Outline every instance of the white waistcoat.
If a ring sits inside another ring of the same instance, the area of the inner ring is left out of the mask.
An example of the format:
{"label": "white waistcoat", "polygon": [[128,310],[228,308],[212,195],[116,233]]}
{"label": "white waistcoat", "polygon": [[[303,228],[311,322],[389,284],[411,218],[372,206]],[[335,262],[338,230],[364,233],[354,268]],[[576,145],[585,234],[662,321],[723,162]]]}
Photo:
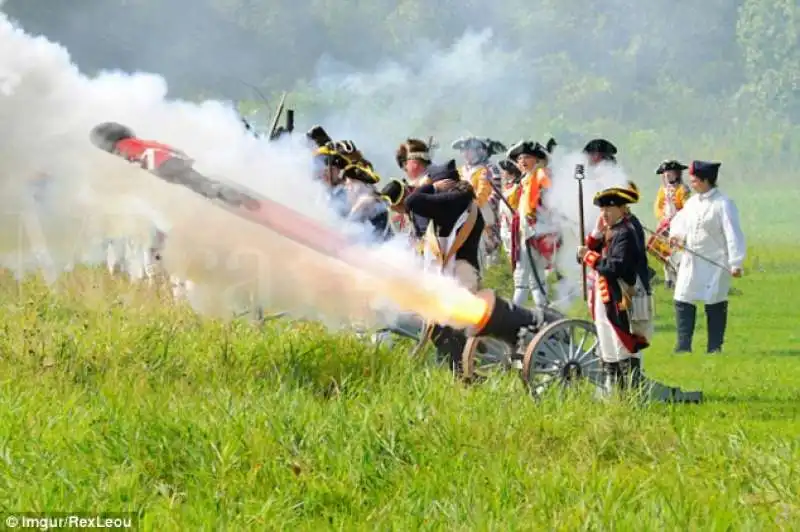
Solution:
{"label": "white waistcoat", "polygon": [[[456,258],[454,253],[445,264],[441,264],[444,257],[451,248],[455,241],[460,229],[464,226],[469,216],[472,206],[463,212],[454,225],[452,230],[447,237],[440,237],[436,236],[436,232],[433,222],[430,222],[426,231],[424,253],[426,268],[435,268],[447,275],[452,277],[455,273],[455,266]],[[435,248],[434,242],[438,243],[438,249]]]}

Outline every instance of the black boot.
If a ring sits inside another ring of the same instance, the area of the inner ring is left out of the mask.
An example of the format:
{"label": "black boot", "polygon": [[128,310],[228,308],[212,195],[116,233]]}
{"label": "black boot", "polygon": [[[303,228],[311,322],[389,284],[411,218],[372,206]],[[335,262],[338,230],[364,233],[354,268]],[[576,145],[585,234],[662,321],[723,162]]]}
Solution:
{"label": "black boot", "polygon": [[644,380],[641,363],[641,359],[636,357],[630,357],[627,362],[627,382],[630,389],[635,390],[641,390]]}
{"label": "black boot", "polygon": [[689,303],[679,301],[675,301],[677,343],[675,349],[675,353],[690,353],[692,349],[692,342],[696,319],[696,306]]}
{"label": "black boot", "polygon": [[446,363],[453,372],[459,377],[462,373],[462,355],[466,342],[466,337],[462,331],[456,330],[450,327],[444,327],[435,325],[430,339],[437,349],[437,362],[442,363]]}
{"label": "black boot", "polygon": [[721,353],[723,345],[727,322],[728,301],[723,301],[715,304],[705,306],[708,336],[707,353]]}
{"label": "black boot", "polygon": [[602,361],[603,386],[602,387],[604,396],[608,396],[612,394],[616,391],[621,391],[624,386],[623,374],[620,362],[608,362]]}

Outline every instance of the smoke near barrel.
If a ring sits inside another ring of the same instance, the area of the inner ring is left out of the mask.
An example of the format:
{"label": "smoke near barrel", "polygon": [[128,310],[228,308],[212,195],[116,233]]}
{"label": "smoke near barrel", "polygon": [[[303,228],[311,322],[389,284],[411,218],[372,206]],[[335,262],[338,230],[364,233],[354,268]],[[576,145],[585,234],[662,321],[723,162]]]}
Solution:
{"label": "smoke near barrel", "polygon": [[2,165],[2,211],[8,220],[0,234],[0,251],[11,268],[46,263],[54,272],[86,259],[98,242],[118,235],[145,241],[157,217],[168,235],[162,261],[170,273],[194,282],[193,302],[201,312],[224,316],[235,306],[259,304],[332,322],[374,322],[381,298],[397,308],[418,312],[431,319],[469,324],[473,318],[459,321],[455,314],[474,299],[451,280],[422,272],[408,251],[393,243],[380,250],[349,250],[350,261],[341,261],[344,246],[327,254],[217,207],[188,189],[160,181],[139,167],[101,151],[89,142],[89,132],[99,124],[111,121],[126,125],[131,134],[174,146],[187,154],[198,173],[251,189],[297,217],[284,224],[308,224],[308,236],[319,241],[343,238],[360,228],[347,226],[322,202],[322,187],[312,179],[310,151],[301,135],[267,143],[248,134],[233,107],[214,100],[196,104],[166,99],[166,82],[159,76],[108,71],[90,79],[80,74],[65,49],[45,40],[27,35],[4,18],[0,22],[0,67],[3,95],[0,111],[4,139]]}

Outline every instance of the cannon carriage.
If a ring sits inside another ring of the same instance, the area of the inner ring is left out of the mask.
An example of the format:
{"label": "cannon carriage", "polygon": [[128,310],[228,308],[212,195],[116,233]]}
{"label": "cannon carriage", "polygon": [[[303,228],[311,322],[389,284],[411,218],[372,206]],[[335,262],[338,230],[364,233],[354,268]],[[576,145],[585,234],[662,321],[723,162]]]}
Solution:
{"label": "cannon carriage", "polygon": [[[594,323],[583,319],[567,317],[558,311],[550,308],[530,309],[516,306],[497,297],[489,290],[478,294],[487,304],[486,314],[480,325],[465,331],[450,331],[449,338],[438,342],[430,335],[431,328],[420,320],[407,319],[402,323],[381,331],[413,339],[416,343],[412,353],[420,353],[429,342],[458,361],[455,365],[461,378],[466,382],[481,381],[493,372],[517,371],[526,388],[535,399],[552,390],[564,391],[582,383],[589,383],[601,396],[609,394],[614,385],[607,379],[600,356],[599,340]],[[650,401],[680,403],[698,403],[703,401],[702,391],[687,391],[652,380],[641,374],[632,384],[641,394],[642,399]]]}
{"label": "cannon carriage", "polygon": [[[584,380],[599,387],[602,383],[602,370],[599,355],[597,334],[594,325],[586,320],[568,317],[553,309],[529,309],[515,306],[494,296],[490,291],[478,294],[488,303],[488,317],[482,327],[462,332],[454,332],[455,337],[437,346],[453,358],[460,377],[467,382],[483,380],[494,372],[517,371],[523,383],[535,398],[554,388],[564,389]],[[393,334],[414,340],[413,355],[419,354],[428,346],[437,342],[432,337],[432,327],[418,319],[406,317],[394,326],[381,329],[378,335]]]}

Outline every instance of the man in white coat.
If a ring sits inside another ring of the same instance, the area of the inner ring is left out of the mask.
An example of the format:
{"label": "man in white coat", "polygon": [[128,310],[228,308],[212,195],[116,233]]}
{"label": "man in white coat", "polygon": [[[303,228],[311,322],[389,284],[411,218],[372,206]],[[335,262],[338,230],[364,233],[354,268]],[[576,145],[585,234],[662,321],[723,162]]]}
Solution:
{"label": "man in white coat", "polygon": [[707,353],[719,353],[722,349],[727,322],[728,296],[732,277],[741,277],[746,248],[744,236],[740,226],[738,211],[733,201],[717,189],[718,174],[721,163],[692,161],[689,170],[691,188],[696,192],[673,219],[670,225],[671,244],[692,251],[682,254],[674,295],[677,335],[676,353],[691,353],[696,317],[696,302],[704,302],[708,334]]}

